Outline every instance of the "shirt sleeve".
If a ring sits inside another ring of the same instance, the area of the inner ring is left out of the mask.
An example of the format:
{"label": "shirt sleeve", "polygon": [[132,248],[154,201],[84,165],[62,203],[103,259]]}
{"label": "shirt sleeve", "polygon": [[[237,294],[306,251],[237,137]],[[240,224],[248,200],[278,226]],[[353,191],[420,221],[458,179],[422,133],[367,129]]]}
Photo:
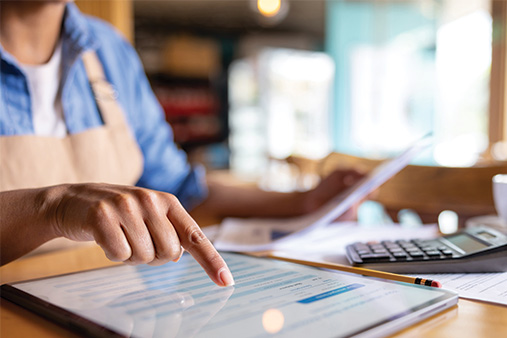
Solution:
{"label": "shirt sleeve", "polygon": [[129,84],[121,83],[117,84],[120,102],[126,111],[133,131],[144,156],[144,168],[143,173],[136,185],[142,187],[171,193],[176,195],[185,208],[190,209],[203,200],[207,194],[205,179],[205,170],[201,167],[193,167],[188,163],[186,154],[174,143],[172,130],[166,120],[162,109],[152,90],[136,52],[126,41],[121,40],[121,48],[115,50],[114,53],[119,62],[115,67],[123,68],[123,75],[128,80]]}

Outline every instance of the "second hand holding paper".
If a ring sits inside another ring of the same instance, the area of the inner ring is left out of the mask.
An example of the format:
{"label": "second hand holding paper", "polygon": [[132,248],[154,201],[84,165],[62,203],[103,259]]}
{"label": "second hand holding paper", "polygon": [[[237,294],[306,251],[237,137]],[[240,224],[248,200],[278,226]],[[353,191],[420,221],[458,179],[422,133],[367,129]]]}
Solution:
{"label": "second hand holding paper", "polygon": [[223,221],[218,234],[214,242],[216,249],[224,251],[262,251],[276,249],[277,245],[296,238],[329,224],[359,202],[409,164],[412,160],[431,144],[431,137],[424,137],[397,157],[381,164],[362,180],[332,200],[315,212],[308,215],[286,219],[244,219],[228,218]]}

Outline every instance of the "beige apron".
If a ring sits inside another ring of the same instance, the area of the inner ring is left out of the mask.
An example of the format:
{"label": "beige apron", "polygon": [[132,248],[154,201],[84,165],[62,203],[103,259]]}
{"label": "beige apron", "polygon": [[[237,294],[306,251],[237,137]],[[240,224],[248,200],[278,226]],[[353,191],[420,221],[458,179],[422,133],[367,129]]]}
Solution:
{"label": "beige apron", "polygon": [[[33,135],[0,137],[0,191],[28,188],[34,188],[66,183],[102,182],[129,185],[135,184],[141,175],[143,168],[143,159],[142,154],[126,122],[124,113],[116,100],[115,92],[110,84],[106,81],[101,63],[94,52],[86,52],[82,57],[91,87],[104,123],[101,127],[93,128],[77,134],[69,135],[64,138],[44,137]],[[63,238],[58,238],[44,244],[26,256],[44,253],[56,250],[86,245],[94,245],[94,242],[76,242]]]}
{"label": "beige apron", "polygon": [[106,81],[101,63],[94,52],[85,52],[82,57],[89,80],[100,112],[104,122],[103,126],[93,128],[77,134],[68,135],[64,138],[44,137],[33,135],[11,136],[0,137],[0,191],[48,186],[65,183],[101,182],[130,185],[135,184],[141,175],[143,168],[143,161],[142,154],[126,122],[124,113],[116,100],[115,92],[110,84]]}

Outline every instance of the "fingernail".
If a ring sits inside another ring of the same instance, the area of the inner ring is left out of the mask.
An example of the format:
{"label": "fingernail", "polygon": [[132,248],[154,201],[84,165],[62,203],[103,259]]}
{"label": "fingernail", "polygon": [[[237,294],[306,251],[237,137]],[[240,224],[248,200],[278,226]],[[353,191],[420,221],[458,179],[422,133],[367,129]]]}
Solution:
{"label": "fingernail", "polygon": [[225,286],[231,286],[235,284],[233,277],[231,273],[227,267],[224,267],[220,269],[218,275],[220,280],[224,287]]}
{"label": "fingernail", "polygon": [[184,248],[182,247],[181,246],[181,250],[179,256],[178,258],[177,256],[177,258],[172,261],[176,263],[181,259],[181,258],[184,252]]}

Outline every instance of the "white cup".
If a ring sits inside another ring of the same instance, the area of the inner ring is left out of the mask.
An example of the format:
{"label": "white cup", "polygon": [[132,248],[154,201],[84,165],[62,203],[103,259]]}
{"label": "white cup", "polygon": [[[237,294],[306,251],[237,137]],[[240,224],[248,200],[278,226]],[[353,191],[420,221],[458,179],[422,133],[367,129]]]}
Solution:
{"label": "white cup", "polygon": [[507,174],[497,174],[492,178],[493,186],[493,195],[495,206],[498,216],[502,219],[505,224],[507,224]]}

